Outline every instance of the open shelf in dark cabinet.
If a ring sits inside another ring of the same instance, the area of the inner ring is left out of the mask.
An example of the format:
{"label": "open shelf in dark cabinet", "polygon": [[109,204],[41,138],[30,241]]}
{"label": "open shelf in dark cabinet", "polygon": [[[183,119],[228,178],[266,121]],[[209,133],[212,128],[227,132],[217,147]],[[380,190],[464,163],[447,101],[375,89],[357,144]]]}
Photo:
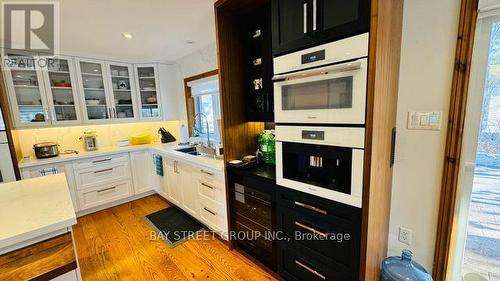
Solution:
{"label": "open shelf in dark cabinet", "polygon": [[241,25],[244,56],[244,60],[246,63],[244,73],[245,77],[246,101],[246,116],[248,121],[271,122],[274,120],[273,85],[272,78],[273,72],[272,49],[271,20],[271,9],[270,2],[248,13],[241,17]]}

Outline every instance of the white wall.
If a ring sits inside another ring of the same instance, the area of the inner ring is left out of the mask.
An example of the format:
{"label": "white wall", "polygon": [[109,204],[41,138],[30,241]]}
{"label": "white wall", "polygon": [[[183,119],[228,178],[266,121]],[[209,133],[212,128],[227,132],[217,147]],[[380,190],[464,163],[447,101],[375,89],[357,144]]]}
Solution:
{"label": "white wall", "polygon": [[[397,119],[397,130],[396,161],[394,169],[389,238],[389,255],[399,255],[402,248],[409,248],[414,252],[416,260],[430,270],[432,269],[440,193],[448,111],[450,97],[457,32],[460,1],[452,0],[419,0],[417,1],[405,1],[404,6],[403,31]],[[442,111],[442,129],[438,131],[418,131],[406,129],[407,113],[411,111]],[[398,231],[399,225],[413,230],[413,244],[409,247],[398,241]]]}
{"label": "white wall", "polygon": [[184,82],[183,82],[185,78],[217,69],[217,65],[216,44],[214,43],[201,47],[199,50],[180,59],[175,62],[177,73],[177,79],[178,95],[177,99],[179,105],[178,114],[182,124],[187,124],[187,117],[185,101]]}

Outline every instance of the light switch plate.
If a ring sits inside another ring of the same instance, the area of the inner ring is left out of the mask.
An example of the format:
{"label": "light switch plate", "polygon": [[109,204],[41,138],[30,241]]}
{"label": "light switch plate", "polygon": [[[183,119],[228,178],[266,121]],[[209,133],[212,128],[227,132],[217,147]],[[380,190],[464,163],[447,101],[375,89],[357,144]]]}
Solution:
{"label": "light switch plate", "polygon": [[407,125],[408,129],[415,130],[441,130],[441,122],[442,112],[438,111],[422,112],[413,111],[408,113],[408,120]]}

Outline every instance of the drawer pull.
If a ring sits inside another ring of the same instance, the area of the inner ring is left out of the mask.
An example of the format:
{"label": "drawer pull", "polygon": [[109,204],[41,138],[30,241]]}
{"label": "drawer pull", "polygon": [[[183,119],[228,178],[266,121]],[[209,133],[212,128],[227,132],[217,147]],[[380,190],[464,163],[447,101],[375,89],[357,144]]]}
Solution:
{"label": "drawer pull", "polygon": [[213,173],[202,169],[199,171],[208,175],[212,176],[215,174]]}
{"label": "drawer pull", "polygon": [[98,171],[94,171],[94,174],[97,174],[107,172],[113,171],[113,168],[109,168],[107,169],[100,170]]}
{"label": "drawer pull", "polygon": [[216,188],[212,186],[202,182],[201,184],[206,187],[211,189],[215,189]]}
{"label": "drawer pull", "polygon": [[97,163],[101,163],[104,162],[111,161],[111,158],[104,158],[106,159],[95,160],[91,162],[95,164]]}
{"label": "drawer pull", "polygon": [[295,221],[295,225],[300,227],[308,231],[321,236],[324,237],[327,235],[325,233],[320,231],[316,229],[306,225],[299,222]]}
{"label": "drawer pull", "polygon": [[295,205],[297,205],[313,211],[323,214],[323,215],[327,215],[327,211],[313,206],[296,201],[295,200]]}
{"label": "drawer pull", "polygon": [[114,190],[117,188],[115,187],[109,187],[111,188],[101,189],[103,190],[98,190],[97,193],[100,193],[108,191]]}
{"label": "drawer pull", "polygon": [[215,216],[218,214],[210,210],[205,207],[203,209],[211,214]]}
{"label": "drawer pull", "polygon": [[326,280],[326,277],[320,273],[316,270],[313,269],[309,266],[297,260],[295,260],[295,264],[296,264],[313,274],[318,277],[324,280]]}

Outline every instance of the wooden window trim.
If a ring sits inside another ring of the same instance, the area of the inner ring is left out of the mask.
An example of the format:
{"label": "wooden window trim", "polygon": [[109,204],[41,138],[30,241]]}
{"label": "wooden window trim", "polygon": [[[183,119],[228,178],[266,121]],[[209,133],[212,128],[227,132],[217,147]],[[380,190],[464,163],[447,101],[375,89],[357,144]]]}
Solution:
{"label": "wooden window trim", "polygon": [[450,268],[450,255],[452,251],[453,222],[455,218],[455,205],[457,192],[459,169],[462,146],[464,124],[466,113],[467,98],[475,31],[478,11],[478,0],[462,0],[461,4],[457,42],[455,57],[450,104],[444,162],[439,209],[433,268],[433,276],[434,280],[449,280]]}
{"label": "wooden window trim", "polygon": [[188,124],[188,129],[190,137],[192,134],[192,130],[195,123],[194,120],[195,109],[194,106],[194,101],[191,94],[191,87],[187,86],[189,82],[201,79],[212,76],[218,75],[219,73],[218,69],[217,69],[210,71],[189,77],[185,78],[184,81],[185,97],[186,109]]}

